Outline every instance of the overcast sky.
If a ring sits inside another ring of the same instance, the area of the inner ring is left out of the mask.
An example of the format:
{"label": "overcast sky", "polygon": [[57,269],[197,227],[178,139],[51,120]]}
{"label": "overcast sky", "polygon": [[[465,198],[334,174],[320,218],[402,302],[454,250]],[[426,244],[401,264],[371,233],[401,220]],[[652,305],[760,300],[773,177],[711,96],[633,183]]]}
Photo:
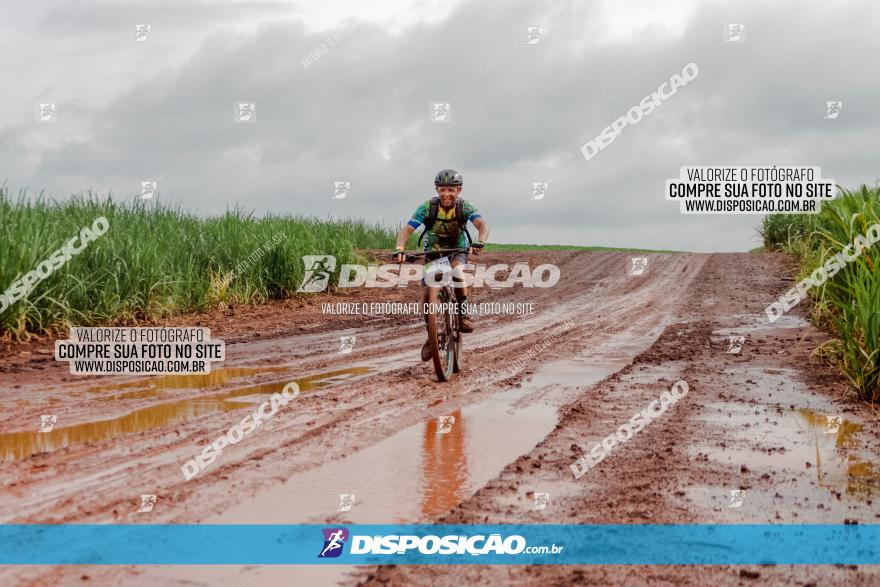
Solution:
{"label": "overcast sky", "polygon": [[[876,66],[880,9],[877,2],[733,2],[641,1],[539,2],[414,0],[394,3],[246,1],[65,2],[7,3],[0,10],[2,82],[0,86],[0,177],[14,193],[23,188],[61,198],[87,189],[134,199],[145,180],[158,180],[159,197],[203,214],[219,213],[237,203],[260,214],[267,212],[347,217],[401,224],[433,190],[432,179],[438,169],[452,166],[464,174],[464,197],[476,204],[492,227],[492,242],[629,246],[699,251],[743,251],[758,245],[753,232],[761,216],[685,216],[663,197],[664,182],[685,165],[811,165],[848,188],[880,179],[880,71]],[[690,62],[698,63],[699,76],[588,162],[578,148]],[[256,104],[256,122],[234,122],[237,101]],[[56,103],[57,122],[36,122],[36,103]],[[451,103],[449,122],[430,122],[432,102]],[[724,41],[726,23],[744,23],[744,43]],[[335,34],[338,40],[306,67],[302,60]],[[838,119],[825,119],[826,100],[844,102]],[[351,182],[347,198],[334,200],[334,180]],[[525,44],[530,25],[544,27],[539,43]],[[533,200],[532,182],[549,182],[545,198]],[[145,41],[134,42],[137,24],[152,25]]]}

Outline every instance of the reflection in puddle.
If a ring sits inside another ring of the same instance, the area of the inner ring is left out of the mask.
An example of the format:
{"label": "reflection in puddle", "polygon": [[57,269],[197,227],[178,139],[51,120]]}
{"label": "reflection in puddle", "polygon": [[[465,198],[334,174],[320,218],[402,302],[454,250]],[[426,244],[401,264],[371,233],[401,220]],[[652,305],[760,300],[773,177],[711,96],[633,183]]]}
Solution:
{"label": "reflection in puddle", "polygon": [[454,417],[454,422],[445,425],[436,418],[411,426],[376,444],[340,460],[332,460],[317,468],[295,475],[284,483],[230,509],[205,523],[299,523],[318,519],[323,520],[337,512],[343,495],[353,493],[355,502],[350,511],[337,514],[354,523],[404,523],[430,519],[449,510],[473,493],[490,479],[507,463],[532,449],[557,423],[557,408],[547,403],[533,402],[519,407],[517,403],[535,390],[528,388],[519,388],[493,397],[480,404],[450,411],[442,417]]}
{"label": "reflection in puddle", "polygon": [[[853,423],[839,416],[822,414],[806,408],[797,409],[798,415],[806,422],[814,439],[815,450],[816,470],[819,486],[834,489],[841,488],[845,482],[847,494],[863,498],[869,498],[875,490],[880,489],[880,473],[872,463],[860,460],[839,450],[859,447],[855,435],[862,430],[862,425]],[[832,443],[835,450],[827,450]]]}
{"label": "reflection in puddle", "polygon": [[743,464],[755,468],[799,473],[806,470],[809,475],[815,474],[817,485],[835,493],[842,493],[863,500],[880,490],[880,472],[873,464],[858,457],[856,452],[860,446],[858,436],[863,426],[838,416],[804,408],[789,410],[772,406],[754,406],[725,403],[707,404],[711,413],[704,418],[710,422],[727,424],[743,441],[743,448],[694,446],[691,450],[692,454],[707,453],[713,460],[738,467]]}
{"label": "reflection in puddle", "polygon": [[[468,476],[468,462],[465,450],[465,423],[460,409],[450,414],[455,420],[445,426],[436,420],[430,420],[425,423],[422,445],[424,489],[420,513],[429,515],[443,512],[449,510],[466,497],[464,490],[464,481]],[[440,433],[440,429],[445,429],[449,432]]]}
{"label": "reflection in puddle", "polygon": [[[267,395],[280,391],[292,380],[288,378],[234,389],[209,396],[199,396],[145,407],[115,418],[66,426],[55,426],[51,432],[26,431],[0,434],[0,461],[12,461],[26,458],[35,453],[48,452],[79,443],[95,443],[130,434],[180,424],[209,413],[233,410],[252,405],[253,399],[246,396]],[[169,376],[157,378],[157,388],[162,389],[195,389],[216,386],[231,378],[258,372],[277,372],[280,368],[238,370],[232,367],[208,374],[187,376]],[[346,379],[369,373],[371,369],[364,367],[355,367],[294,379],[302,391],[319,389]],[[126,383],[119,387],[146,386],[143,381]],[[142,390],[134,393],[154,392],[156,390]]]}
{"label": "reflection in puddle", "polygon": [[[495,395],[476,405],[450,410],[442,415],[406,428],[370,447],[295,475],[282,484],[274,486],[210,519],[204,523],[317,523],[335,517],[348,523],[411,523],[431,520],[453,508],[474,493],[492,478],[507,464],[529,451],[553,430],[558,420],[558,404],[566,392],[560,389],[544,394],[541,389],[554,384],[590,386],[621,368],[619,363],[592,364],[581,361],[564,361],[543,366],[530,382],[521,387]],[[340,510],[340,504],[350,495],[355,495],[353,508]],[[452,399],[447,397],[429,402],[432,407]],[[445,425],[442,418],[455,418]]]}

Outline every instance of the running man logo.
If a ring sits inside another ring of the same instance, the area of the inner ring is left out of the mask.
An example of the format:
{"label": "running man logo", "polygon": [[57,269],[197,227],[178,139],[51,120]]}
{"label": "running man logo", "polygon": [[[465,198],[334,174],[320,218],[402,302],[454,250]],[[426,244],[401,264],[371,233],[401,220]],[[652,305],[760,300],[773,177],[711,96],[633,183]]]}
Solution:
{"label": "running man logo", "polygon": [[648,265],[648,258],[640,257],[632,257],[631,260],[630,270],[629,274],[634,276],[638,276],[642,275],[646,272]]}
{"label": "running man logo", "polygon": [[302,257],[304,264],[306,272],[302,283],[297,292],[301,293],[306,292],[311,293],[320,292],[326,290],[331,276],[336,267],[336,260],[334,256],[326,255],[306,255]]}
{"label": "running man logo", "polygon": [[453,426],[455,422],[455,416],[442,416],[438,418],[438,427],[437,434],[445,434],[451,432]]}
{"label": "running man logo", "polygon": [[235,116],[234,122],[239,123],[252,123],[256,121],[255,103],[236,103]]}
{"label": "running man logo", "polygon": [[340,500],[340,504],[336,512],[346,512],[351,511],[353,504],[354,506],[355,496],[354,494],[339,494]]}
{"label": "running man logo", "polygon": [[842,108],[842,101],[826,101],[826,108],[825,119],[834,119],[838,118]]}
{"label": "running man logo", "polygon": [[430,104],[429,118],[430,122],[437,122],[442,123],[451,121],[451,104],[446,102],[435,102]]}
{"label": "running man logo", "polygon": [[338,557],[342,554],[345,541],[349,539],[349,533],[347,529],[343,528],[326,528],[322,530],[324,538],[323,547],[317,558],[334,558]]}
{"label": "running man logo", "polygon": [[41,415],[41,423],[40,427],[39,432],[51,432],[54,426],[57,421],[57,415]]}
{"label": "running man logo", "polygon": [[729,354],[739,354],[741,351],[744,344],[745,338],[744,336],[729,336],[728,339],[729,346],[727,352]]}
{"label": "running man logo", "polygon": [[527,29],[527,38],[524,42],[523,45],[534,45],[539,43],[542,38],[543,34],[543,27],[539,26],[528,26]]}
{"label": "running man logo", "polygon": [[546,506],[550,499],[550,493],[539,493],[535,492],[534,495],[534,503],[531,509],[534,511],[541,510],[545,510]]}
{"label": "running man logo", "polygon": [[843,422],[842,416],[826,416],[827,423],[825,431],[826,434],[837,434]]}
{"label": "running man logo", "polygon": [[743,504],[745,493],[742,489],[730,489],[730,501],[728,505],[729,508],[737,508],[742,506]]}
{"label": "running man logo", "polygon": [[333,199],[342,199],[346,198],[348,191],[351,187],[351,183],[348,181],[334,181],[334,192]]}
{"label": "running man logo", "polygon": [[141,497],[142,502],[138,510],[138,513],[151,512],[157,500],[157,496],[152,494],[142,494]]}
{"label": "running man logo", "polygon": [[152,198],[156,194],[158,190],[158,186],[156,181],[141,181],[141,199],[148,199]]}
{"label": "running man logo", "polygon": [[724,40],[727,42],[743,43],[745,39],[745,25],[741,23],[725,23],[725,33]]}
{"label": "running man logo", "polygon": [[350,354],[356,342],[356,336],[340,336],[340,354]]}
{"label": "running man logo", "polygon": [[142,42],[146,41],[151,31],[151,24],[135,24],[135,36],[132,42]]}
{"label": "running man logo", "polygon": [[533,190],[533,200],[540,200],[544,198],[546,194],[549,189],[549,182],[532,182]]}
{"label": "running man logo", "polygon": [[57,107],[55,103],[38,103],[36,109],[36,117],[39,122],[48,122],[53,123],[57,121]]}

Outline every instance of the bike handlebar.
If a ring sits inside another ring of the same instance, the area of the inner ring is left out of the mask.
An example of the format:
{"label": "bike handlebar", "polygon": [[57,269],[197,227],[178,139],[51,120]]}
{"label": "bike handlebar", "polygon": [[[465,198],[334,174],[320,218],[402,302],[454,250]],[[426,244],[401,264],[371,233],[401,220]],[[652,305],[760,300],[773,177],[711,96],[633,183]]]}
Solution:
{"label": "bike handlebar", "polygon": [[467,253],[471,248],[449,248],[447,249],[442,249],[409,253],[405,251],[401,251],[397,253],[392,254],[392,256],[396,256],[398,254],[403,254],[409,257],[415,257],[426,256],[431,254],[444,253]]}
{"label": "bike handlebar", "polygon": [[424,251],[409,253],[401,251],[391,254],[392,259],[400,255],[404,255],[405,261],[410,262],[419,257],[424,257],[433,254],[451,254],[472,252],[472,254],[476,255],[478,249],[472,249],[471,247],[465,248],[458,247],[456,248],[440,249],[428,251]]}

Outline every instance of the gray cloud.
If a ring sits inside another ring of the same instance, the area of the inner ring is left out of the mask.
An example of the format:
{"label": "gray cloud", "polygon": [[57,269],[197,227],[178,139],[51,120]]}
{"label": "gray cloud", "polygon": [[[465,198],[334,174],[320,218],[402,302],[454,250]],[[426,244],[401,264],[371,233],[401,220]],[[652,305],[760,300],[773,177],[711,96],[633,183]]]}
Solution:
{"label": "gray cloud", "polygon": [[[471,2],[460,5],[439,23],[411,25],[395,35],[380,23],[365,20],[307,69],[301,61],[333,32],[311,33],[303,24],[265,16],[284,13],[278,4],[237,4],[199,21],[204,5],[184,3],[166,30],[139,47],[123,46],[109,61],[115,92],[94,101],[55,85],[63,100],[59,124],[39,126],[31,122],[32,96],[2,95],[2,104],[11,104],[0,124],[0,174],[14,188],[25,186],[65,195],[91,186],[133,196],[142,179],[159,179],[162,196],[204,213],[217,213],[237,202],[259,211],[346,216],[401,223],[432,190],[431,180],[436,169],[453,165],[465,174],[465,197],[475,202],[493,227],[493,240],[717,251],[742,250],[755,246],[753,230],[760,216],[686,217],[663,198],[663,182],[683,165],[820,165],[825,175],[847,186],[876,181],[879,132],[875,110],[880,86],[865,57],[872,53],[873,26],[880,9],[867,1],[836,5],[792,3],[699,4],[678,31],[651,25],[628,36],[607,40],[604,5],[575,3],[545,8],[531,3]],[[587,163],[578,148],[692,60],[700,66],[700,76]],[[78,7],[39,17],[49,34],[88,17]],[[452,123],[428,123],[429,101],[451,100]],[[721,35],[724,22],[745,22],[748,32],[744,44],[723,43]],[[256,124],[233,123],[234,101],[256,102]],[[100,53],[85,48],[76,66],[87,72],[115,49],[106,47]],[[49,66],[42,75],[30,74],[31,89],[45,93],[61,66]],[[843,99],[844,108],[838,120],[823,120],[825,100]],[[333,180],[351,180],[352,190],[346,200],[331,200]],[[538,45],[524,45],[527,25],[544,25],[546,34]],[[532,181],[550,181],[546,199],[531,201]],[[254,32],[229,24],[254,17]],[[71,50],[90,45],[65,37]],[[96,34],[114,24],[99,20]],[[144,67],[128,72],[132,60]],[[86,4],[88,14],[101,8]]]}

